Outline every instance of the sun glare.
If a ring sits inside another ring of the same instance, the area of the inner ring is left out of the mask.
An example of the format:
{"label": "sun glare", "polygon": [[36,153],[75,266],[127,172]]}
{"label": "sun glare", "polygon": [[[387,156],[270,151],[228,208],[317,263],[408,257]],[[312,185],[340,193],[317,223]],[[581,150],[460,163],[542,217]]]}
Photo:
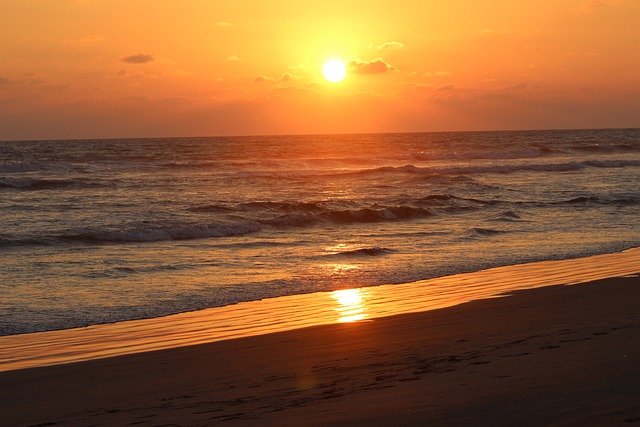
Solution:
{"label": "sun glare", "polygon": [[328,61],[324,64],[323,70],[323,74],[326,80],[330,82],[336,83],[341,81],[345,78],[346,74],[346,68],[345,64],[341,61],[337,59],[333,59]]}
{"label": "sun glare", "polygon": [[355,288],[357,289],[348,289],[333,291],[332,296],[339,304],[336,310],[339,316],[338,322],[355,322],[364,319],[368,317],[363,290]]}

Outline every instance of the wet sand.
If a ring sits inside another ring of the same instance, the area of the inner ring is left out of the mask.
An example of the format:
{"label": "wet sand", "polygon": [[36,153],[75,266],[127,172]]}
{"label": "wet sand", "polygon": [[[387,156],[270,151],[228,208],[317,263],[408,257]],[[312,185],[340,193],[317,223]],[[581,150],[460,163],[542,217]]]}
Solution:
{"label": "wet sand", "polygon": [[295,426],[352,425],[356,426],[457,425],[640,425],[640,279],[636,274],[568,286],[559,285],[514,292],[508,297],[474,301],[436,310],[313,327],[230,340],[52,366],[0,372],[2,425],[149,425],[244,425]]}
{"label": "wet sand", "polygon": [[469,273],[441,277],[410,283],[305,294],[255,301],[156,318],[145,319],[71,329],[0,337],[0,372],[18,369],[74,362],[115,356],[273,333],[313,326],[373,319],[393,315],[425,311],[454,306],[469,301],[495,297],[510,291],[562,284],[573,284],[633,274],[640,271],[640,247],[621,252],[574,259],[538,262],[500,267]]}

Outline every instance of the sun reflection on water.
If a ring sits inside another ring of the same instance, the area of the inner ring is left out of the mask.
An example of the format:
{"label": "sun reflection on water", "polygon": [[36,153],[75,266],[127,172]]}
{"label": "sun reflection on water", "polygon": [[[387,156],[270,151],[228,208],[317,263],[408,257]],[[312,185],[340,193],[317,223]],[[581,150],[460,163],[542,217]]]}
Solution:
{"label": "sun reflection on water", "polygon": [[362,320],[368,317],[365,302],[365,295],[362,289],[347,289],[334,291],[330,294],[338,303],[336,310],[338,313],[338,322],[354,322]]}

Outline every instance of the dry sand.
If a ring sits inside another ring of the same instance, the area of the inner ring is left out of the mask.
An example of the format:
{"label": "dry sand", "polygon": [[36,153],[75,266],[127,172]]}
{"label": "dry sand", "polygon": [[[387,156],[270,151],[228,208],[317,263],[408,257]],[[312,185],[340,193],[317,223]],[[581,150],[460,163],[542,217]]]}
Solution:
{"label": "dry sand", "polygon": [[608,279],[572,286],[553,286],[516,292],[510,297],[476,301],[438,310],[380,318],[368,321],[319,326],[278,333],[76,363],[0,373],[0,425],[99,425],[225,425],[294,426],[337,425],[341,426],[474,425],[640,425],[640,279],[636,276]]}

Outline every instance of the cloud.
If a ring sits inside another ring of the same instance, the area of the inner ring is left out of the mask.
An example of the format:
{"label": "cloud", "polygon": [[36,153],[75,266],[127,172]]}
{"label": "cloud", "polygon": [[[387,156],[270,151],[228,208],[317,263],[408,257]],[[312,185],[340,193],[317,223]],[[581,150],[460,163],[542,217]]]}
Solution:
{"label": "cloud", "polygon": [[252,81],[254,83],[275,82],[280,83],[292,82],[291,81],[298,79],[298,76],[289,72],[285,72],[277,78],[270,77],[265,75],[259,75],[253,78]]}
{"label": "cloud", "polygon": [[574,13],[583,14],[588,14],[595,13],[598,8],[614,5],[619,5],[624,2],[621,0],[584,0],[578,7],[572,10]]}
{"label": "cloud", "polygon": [[105,40],[107,38],[103,35],[99,34],[89,34],[82,37],[77,40],[80,43],[95,43],[100,42]]}
{"label": "cloud", "polygon": [[447,77],[452,75],[453,74],[449,71],[437,71],[434,73],[429,72],[422,75],[422,77],[430,78],[433,77]]}
{"label": "cloud", "polygon": [[266,76],[264,75],[259,75],[255,77],[252,80],[253,83],[261,83],[269,81],[273,81],[275,79]]}
{"label": "cloud", "polygon": [[286,72],[281,75],[279,80],[282,82],[290,81],[294,79],[295,77],[294,75],[288,72]]}
{"label": "cloud", "polygon": [[120,69],[114,74],[119,78],[133,78],[156,79],[166,77],[187,77],[195,75],[188,70],[180,69],[170,70],[159,73],[150,73],[142,71],[138,69],[133,71],[124,69]]}
{"label": "cloud", "polygon": [[233,56],[228,56],[227,59],[228,61],[237,62],[241,62],[245,60],[235,55],[231,55]]}
{"label": "cloud", "polygon": [[229,22],[219,21],[221,22],[216,22],[214,25],[221,28],[227,28],[233,25],[233,24]]}
{"label": "cloud", "polygon": [[383,50],[387,49],[392,50],[401,49],[405,47],[406,46],[402,43],[397,41],[391,41],[376,45],[370,44],[366,47],[369,48],[379,50]]}
{"label": "cloud", "polygon": [[0,85],[8,84],[9,83],[9,79],[5,78],[1,76],[0,77]]}
{"label": "cloud", "polygon": [[154,58],[152,55],[139,53],[141,54],[138,54],[127,56],[120,58],[120,61],[123,62],[133,64],[141,64],[153,62]]}
{"label": "cloud", "polygon": [[289,66],[288,69],[294,73],[302,73],[306,71],[306,66],[303,64],[299,64],[294,66]]}
{"label": "cloud", "polygon": [[377,74],[389,72],[394,71],[398,71],[398,69],[384,61],[382,58],[378,58],[370,61],[363,61],[358,59],[350,61],[348,64],[350,71],[357,74]]}
{"label": "cloud", "polygon": [[455,85],[449,84],[450,85],[445,85],[437,88],[436,91],[441,92],[450,92],[455,90],[456,89]]}
{"label": "cloud", "polygon": [[528,89],[529,87],[529,85],[525,83],[517,83],[512,85],[504,87],[503,90],[508,91],[523,91]]}

